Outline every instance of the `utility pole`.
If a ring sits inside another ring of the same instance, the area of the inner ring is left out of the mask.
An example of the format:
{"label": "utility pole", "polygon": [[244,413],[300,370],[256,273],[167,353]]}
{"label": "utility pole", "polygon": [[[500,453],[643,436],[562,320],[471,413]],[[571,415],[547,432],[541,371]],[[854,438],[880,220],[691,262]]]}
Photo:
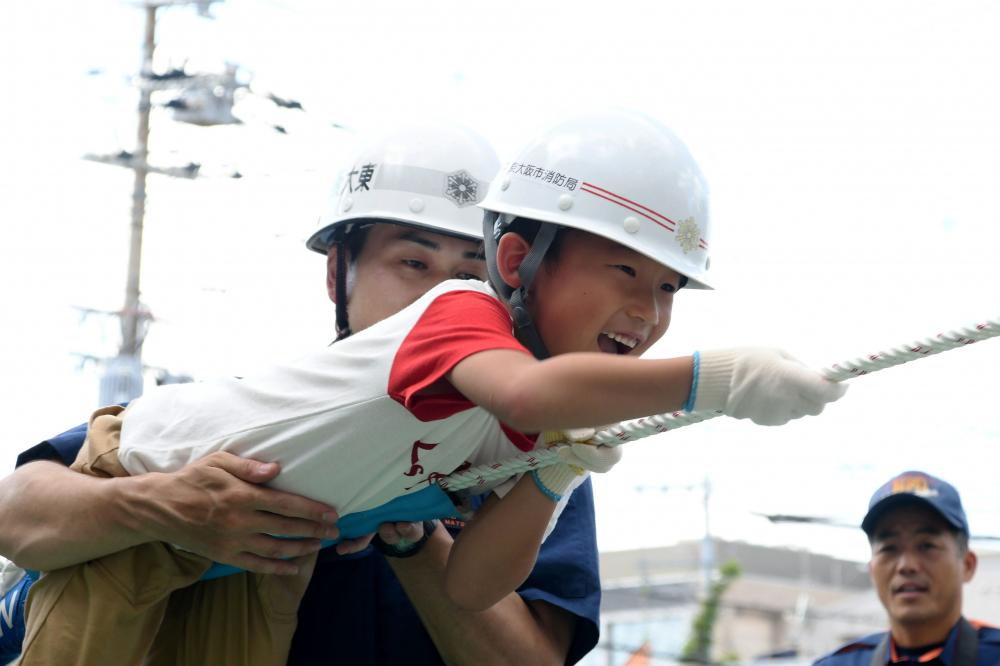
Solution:
{"label": "utility pole", "polygon": [[706,475],[702,482],[703,498],[704,531],[702,540],[701,559],[703,579],[702,584],[703,594],[707,597],[711,590],[715,566],[715,551],[710,529],[709,508],[711,489],[710,478]]}
{"label": "utility pole", "polygon": [[700,565],[702,576],[701,587],[702,597],[706,599],[711,590],[715,571],[715,551],[710,529],[710,505],[711,485],[709,477],[706,475],[701,483],[695,484],[673,484],[654,486],[637,486],[636,491],[641,493],[649,491],[653,491],[663,494],[671,490],[702,491],[703,523],[704,527],[700,551]]}
{"label": "utility pole", "polygon": [[[189,115],[202,125],[226,124],[239,121],[231,115],[232,93],[238,86],[234,67],[221,79],[217,76],[192,76],[176,70],[165,76],[157,76],[153,69],[157,12],[160,7],[178,5],[196,5],[200,15],[208,17],[210,5],[221,0],[146,0],[141,6],[145,14],[141,69],[138,77],[139,97],[135,151],[106,155],[85,155],[83,159],[132,169],[134,173],[132,199],[128,266],[124,305],[119,312],[100,312],[120,319],[122,337],[117,357],[99,359],[87,355],[83,357],[96,360],[101,368],[99,404],[104,405],[129,401],[141,395],[143,388],[142,348],[152,316],[142,303],[140,283],[143,235],[148,175],[152,173],[192,179],[197,177],[200,165],[193,163],[177,167],[162,167],[150,165],[148,161],[152,97],[154,92],[178,87],[200,93],[214,105],[206,111],[196,109]],[[223,96],[205,94],[205,90],[223,90]],[[166,381],[181,376],[165,373]],[[99,312],[91,309],[83,309],[88,312]]]}
{"label": "utility pole", "polygon": [[[134,358],[141,365],[141,350],[145,331],[140,331],[140,321],[144,324],[149,315],[140,309],[140,284],[142,241],[145,210],[148,145],[150,127],[151,91],[147,86],[141,86],[138,109],[139,117],[135,155],[134,182],[132,199],[129,258],[125,302],[122,314],[122,341],[118,356]],[[145,6],[145,24],[142,62],[140,76],[143,80],[151,79],[153,72],[153,55],[155,48],[156,5],[150,4]]]}
{"label": "utility pole", "polygon": [[[118,318],[121,326],[121,342],[116,356],[110,358],[79,354],[84,360],[96,362],[101,372],[99,401],[101,405],[127,402],[142,394],[145,370],[151,369],[142,362],[142,349],[152,316],[141,300],[141,273],[144,223],[147,189],[147,177],[152,174],[189,179],[200,178],[201,165],[194,162],[170,166],[149,163],[149,142],[152,110],[156,96],[173,91],[174,98],[162,104],[157,100],[155,105],[171,110],[174,121],[204,127],[241,124],[241,120],[232,113],[237,91],[250,88],[248,83],[240,82],[236,63],[226,63],[224,73],[190,73],[181,67],[158,73],[154,71],[157,10],[164,7],[194,5],[200,16],[211,19],[210,6],[224,0],[138,0],[145,15],[141,65],[139,75],[134,83],[139,89],[138,119],[135,149],[105,154],[85,154],[85,160],[131,169],[134,173],[132,197],[128,267],[124,305],[120,310],[106,311],[85,307],[79,308],[85,316],[93,314]],[[185,375],[172,373],[160,367],[157,383],[175,383],[191,380]],[[278,107],[302,110],[300,102],[271,94],[267,97]],[[234,170],[228,177],[241,178],[242,174]],[[275,124],[274,129],[285,133],[285,129]]]}

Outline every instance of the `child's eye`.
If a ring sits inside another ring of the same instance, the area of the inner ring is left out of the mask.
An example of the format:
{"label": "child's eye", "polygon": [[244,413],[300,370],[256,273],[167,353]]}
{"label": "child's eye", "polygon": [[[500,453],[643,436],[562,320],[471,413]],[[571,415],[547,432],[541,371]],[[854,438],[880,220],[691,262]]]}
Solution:
{"label": "child's eye", "polygon": [[668,283],[664,283],[661,287],[662,290],[668,293],[675,293],[677,289],[673,284]]}
{"label": "child's eye", "polygon": [[612,267],[617,269],[630,276],[631,277],[635,277],[636,273],[635,269],[627,265],[623,265],[619,264],[620,265],[613,265]]}
{"label": "child's eye", "polygon": [[413,259],[405,259],[401,262],[405,265],[411,268],[418,270],[423,270],[427,269],[427,265],[423,262]]}
{"label": "child's eye", "polygon": [[455,275],[455,279],[466,280],[483,280],[482,276],[472,273],[460,272]]}

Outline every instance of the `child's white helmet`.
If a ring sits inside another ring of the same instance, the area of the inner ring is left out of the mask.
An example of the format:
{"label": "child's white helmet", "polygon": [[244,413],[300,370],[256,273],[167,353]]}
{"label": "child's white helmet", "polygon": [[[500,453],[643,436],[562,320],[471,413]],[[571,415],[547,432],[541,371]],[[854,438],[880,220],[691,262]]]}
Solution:
{"label": "child's white helmet", "polygon": [[688,279],[688,287],[710,288],[706,281],[709,259],[708,185],[686,146],[673,132],[650,117],[634,112],[621,111],[581,116],[554,126],[525,148],[508,168],[495,178],[481,207],[509,219],[519,217],[580,229],[621,243],[677,271]]}
{"label": "child's white helmet", "polygon": [[429,124],[399,127],[368,142],[339,176],[319,223],[319,228],[307,241],[308,248],[325,254],[337,236],[355,223],[386,221],[423,227],[436,232],[476,239],[482,239],[482,213],[476,206],[485,196],[489,183],[499,169],[499,162],[494,150],[482,136],[467,128],[454,125]]}
{"label": "child's white helmet", "polygon": [[[494,286],[510,303],[519,337],[539,357],[548,356],[524,304],[528,289],[558,226],[572,227],[616,241],[680,273],[693,288],[711,288],[706,281],[709,259],[708,185],[687,148],[672,131],[649,117],[629,110],[584,115],[555,125],[526,147],[511,164],[494,179],[481,206],[486,212],[483,222],[487,263]],[[496,243],[509,224],[519,217],[542,222],[529,254],[520,267],[522,287],[516,290],[503,283],[496,268]]]}

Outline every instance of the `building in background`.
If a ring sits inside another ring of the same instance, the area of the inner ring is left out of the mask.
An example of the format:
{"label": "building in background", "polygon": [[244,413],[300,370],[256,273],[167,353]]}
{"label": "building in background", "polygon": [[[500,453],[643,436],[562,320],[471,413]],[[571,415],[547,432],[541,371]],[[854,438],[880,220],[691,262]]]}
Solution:
{"label": "building in background", "polygon": [[[713,656],[719,663],[793,665],[810,664],[817,657],[854,638],[885,628],[885,614],[869,581],[866,564],[788,548],[777,548],[715,539],[716,562],[736,561],[743,572],[723,596],[714,634]],[[698,612],[702,576],[701,542],[692,541],[661,548],[601,553],[602,603],[600,645],[582,662],[586,666],[625,666],[635,653],[641,653],[643,665],[674,664],[688,638],[692,620]],[[965,589],[966,616],[1000,624],[1000,552],[979,550],[980,561],[976,577]]]}

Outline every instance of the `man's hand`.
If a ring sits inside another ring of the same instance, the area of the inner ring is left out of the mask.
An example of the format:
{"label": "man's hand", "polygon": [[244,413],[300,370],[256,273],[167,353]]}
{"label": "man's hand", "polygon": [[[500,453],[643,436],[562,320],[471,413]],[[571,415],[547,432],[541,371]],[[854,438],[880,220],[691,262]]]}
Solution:
{"label": "man's hand", "polygon": [[385,544],[402,548],[409,544],[412,544],[420,540],[424,535],[423,522],[390,522],[379,525],[378,535]]}
{"label": "man's hand", "polygon": [[139,527],[150,540],[165,541],[225,564],[230,564],[256,573],[296,574],[299,567],[287,560],[320,550],[320,539],[336,538],[339,533],[335,525],[339,516],[334,508],[299,496],[261,486],[276,477],[280,469],[277,463],[262,463],[223,452],[216,452],[173,473],[162,474],[150,473],[129,478],[137,485],[125,497],[142,522]]}
{"label": "man's hand", "polygon": [[345,539],[337,543],[335,547],[336,552],[340,555],[352,554],[364,550],[372,540],[375,534],[369,534],[364,536],[353,539]]}

